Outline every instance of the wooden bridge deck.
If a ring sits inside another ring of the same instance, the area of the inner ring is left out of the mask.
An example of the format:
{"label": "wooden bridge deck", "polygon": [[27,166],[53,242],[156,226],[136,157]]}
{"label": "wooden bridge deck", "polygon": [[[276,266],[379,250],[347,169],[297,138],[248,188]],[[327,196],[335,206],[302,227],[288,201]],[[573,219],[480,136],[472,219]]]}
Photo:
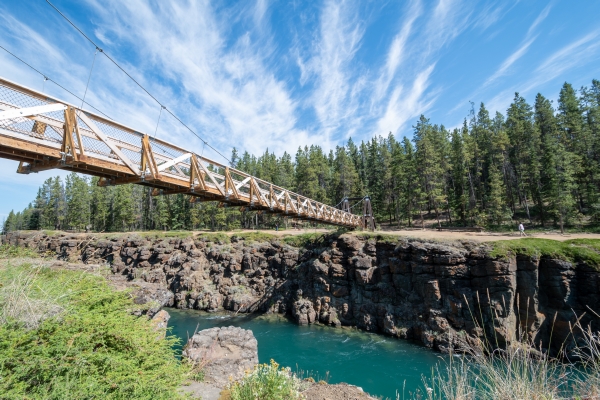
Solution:
{"label": "wooden bridge deck", "polygon": [[25,174],[57,168],[100,177],[99,185],[103,186],[133,183],[154,187],[153,195],[182,193],[192,196],[191,201],[218,201],[225,204],[287,215],[291,217],[354,228],[362,226],[362,217],[357,215],[323,204],[197,154],[191,151],[151,137],[121,124],[2,78],[0,78],[0,157],[20,162],[17,172]]}

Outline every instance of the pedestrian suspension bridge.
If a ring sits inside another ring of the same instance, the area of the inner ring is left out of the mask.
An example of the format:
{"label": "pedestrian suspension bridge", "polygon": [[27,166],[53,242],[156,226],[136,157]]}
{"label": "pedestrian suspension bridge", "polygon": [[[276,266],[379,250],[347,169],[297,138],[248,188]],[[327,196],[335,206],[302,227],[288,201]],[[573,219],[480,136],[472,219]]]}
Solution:
{"label": "pedestrian suspension bridge", "polygon": [[27,174],[57,168],[100,177],[99,186],[106,186],[132,183],[153,187],[153,195],[182,193],[191,196],[190,201],[217,201],[224,205],[285,215],[295,218],[351,228],[363,227],[372,228],[373,221],[369,203],[368,210],[361,215],[353,215],[346,201],[341,209],[326,205],[197,154],[191,150],[182,148],[137,131],[124,125],[0,77],[0,157],[20,162],[17,173]]}

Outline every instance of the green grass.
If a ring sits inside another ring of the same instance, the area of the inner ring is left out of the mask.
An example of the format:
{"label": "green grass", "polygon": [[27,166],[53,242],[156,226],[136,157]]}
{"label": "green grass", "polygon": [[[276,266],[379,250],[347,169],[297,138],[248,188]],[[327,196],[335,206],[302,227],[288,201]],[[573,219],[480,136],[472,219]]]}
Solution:
{"label": "green grass", "polygon": [[222,244],[226,244],[231,242],[230,238],[227,234],[223,233],[202,233],[197,236],[196,239],[201,241],[217,243]]}
{"label": "green grass", "polygon": [[544,256],[572,262],[584,262],[600,272],[600,239],[574,239],[561,242],[554,240],[534,238],[519,239],[491,242],[492,248],[490,255],[493,257],[505,258],[510,255],[525,255],[531,257],[539,257]]}
{"label": "green grass", "polygon": [[173,349],[176,339],[169,337],[163,339],[146,318],[133,316],[128,312],[135,307],[127,293],[113,290],[102,277],[81,272],[51,269],[40,265],[35,259],[32,264],[15,265],[13,261],[1,260],[0,265],[0,305],[2,312],[0,323],[0,398],[59,399],[67,398],[138,399],[161,399],[184,398],[177,391],[188,371],[188,367],[177,360]]}
{"label": "green grass", "polygon": [[307,247],[315,244],[323,240],[326,234],[322,233],[304,233],[304,234],[285,236],[282,238],[283,242],[291,246],[300,248],[303,247]]}
{"label": "green grass", "polygon": [[147,239],[176,238],[183,239],[190,238],[194,235],[189,231],[151,231],[147,232],[140,233],[141,236]]}
{"label": "green grass", "polygon": [[0,245],[0,259],[14,258],[21,257],[39,257],[38,253],[33,249],[25,247],[15,246],[4,244],[6,245]]}
{"label": "green grass", "polygon": [[279,238],[275,235],[271,234],[262,232],[245,232],[241,233],[237,233],[231,236],[231,239],[236,238],[240,240],[260,242],[270,242]]}
{"label": "green grass", "polygon": [[356,234],[357,237],[365,240],[372,239],[376,239],[378,243],[392,244],[396,244],[400,239],[400,237],[395,235],[388,235],[379,233],[369,232],[361,232]]}

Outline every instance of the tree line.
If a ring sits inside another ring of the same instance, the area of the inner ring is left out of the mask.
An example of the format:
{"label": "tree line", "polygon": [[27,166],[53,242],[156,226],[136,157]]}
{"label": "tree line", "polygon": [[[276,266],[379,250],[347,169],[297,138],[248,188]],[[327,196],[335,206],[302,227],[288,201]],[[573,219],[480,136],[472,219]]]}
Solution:
{"label": "tree line", "polygon": [[[437,225],[464,226],[501,226],[521,220],[530,224],[562,227],[566,224],[600,222],[600,81],[593,80],[591,86],[575,90],[569,82],[562,85],[556,105],[539,93],[532,106],[518,92],[505,113],[490,114],[482,102],[477,109],[471,102],[471,111],[461,126],[450,130],[443,125],[433,124],[423,114],[413,127],[412,139],[405,137],[400,140],[390,133],[356,144],[352,139],[326,153],[318,144],[297,149],[294,159],[288,152],[279,157],[268,151],[258,157],[245,152],[241,155],[233,148],[231,166],[274,184],[330,205],[338,204],[344,197],[370,196],[377,223],[395,226],[424,226],[427,219]],[[4,231],[23,229],[69,229],[103,231],[203,229],[222,230],[260,226],[265,227],[287,222],[281,216],[227,207],[217,203],[192,203],[186,195],[152,196],[150,188],[134,185],[99,187],[96,179],[72,173],[62,182],[61,177],[49,178],[39,189],[35,200],[23,211],[10,213],[3,226]],[[359,214],[363,209],[359,206],[352,210]]]}

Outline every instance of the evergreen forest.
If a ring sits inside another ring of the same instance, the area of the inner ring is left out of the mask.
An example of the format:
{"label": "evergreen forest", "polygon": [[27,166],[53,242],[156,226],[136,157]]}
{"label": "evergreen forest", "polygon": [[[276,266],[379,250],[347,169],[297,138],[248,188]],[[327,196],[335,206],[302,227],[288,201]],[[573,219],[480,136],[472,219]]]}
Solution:
{"label": "evergreen forest", "polygon": [[[286,152],[280,157],[267,151],[259,157],[232,149],[231,162],[233,167],[326,204],[336,205],[345,197],[370,196],[377,224],[384,227],[473,226],[501,229],[522,222],[530,227],[595,227],[600,221],[600,81],[593,80],[591,86],[577,90],[567,82],[561,87],[556,104],[539,93],[531,105],[518,92],[504,114],[487,110],[483,103],[477,107],[473,104],[462,126],[449,130],[443,125],[433,123],[423,115],[414,124],[412,138],[397,138],[391,134],[356,143],[351,139],[327,153],[318,144],[299,148],[294,157]],[[10,213],[3,223],[4,231],[25,229],[88,230],[100,232],[154,230],[226,230],[257,227],[266,228],[288,223],[282,216],[223,206],[217,203],[192,202],[184,195],[152,196],[150,188],[134,185],[97,187],[97,179],[72,173],[63,181],[58,177],[46,180],[29,206],[24,210]],[[359,204],[352,210],[358,214],[363,210]]]}

